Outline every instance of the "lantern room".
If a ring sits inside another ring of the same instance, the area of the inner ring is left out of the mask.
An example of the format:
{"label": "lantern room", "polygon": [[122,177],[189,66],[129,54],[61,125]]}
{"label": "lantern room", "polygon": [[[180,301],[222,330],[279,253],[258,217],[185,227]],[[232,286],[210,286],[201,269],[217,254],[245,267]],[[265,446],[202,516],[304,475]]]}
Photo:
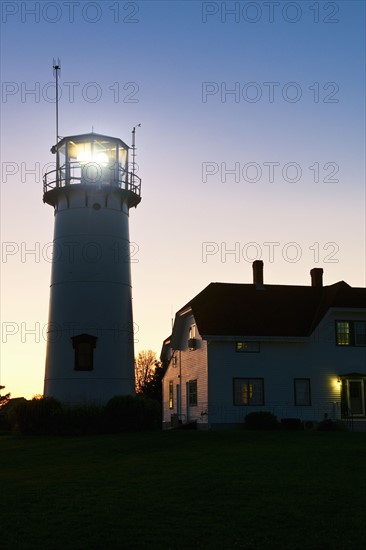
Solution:
{"label": "lantern room", "polygon": [[102,189],[106,187],[111,187],[133,192],[140,197],[140,178],[133,172],[128,172],[129,154],[129,147],[120,139],[93,133],[64,137],[50,151],[56,155],[56,169],[44,174],[44,190],[45,198],[49,191],[74,185],[79,185],[96,189]]}

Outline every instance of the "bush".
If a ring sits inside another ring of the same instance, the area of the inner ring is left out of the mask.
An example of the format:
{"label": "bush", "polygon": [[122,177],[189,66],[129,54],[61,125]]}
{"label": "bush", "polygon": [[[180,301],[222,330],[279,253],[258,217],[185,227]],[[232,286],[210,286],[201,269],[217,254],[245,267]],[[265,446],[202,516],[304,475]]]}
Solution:
{"label": "bush", "polygon": [[30,401],[24,400],[19,400],[9,412],[9,423],[12,431],[19,432],[25,435],[50,435],[58,433],[59,429],[60,420],[62,413],[62,406],[57,400],[51,397],[38,399],[34,398]]}
{"label": "bush", "polygon": [[131,396],[118,396],[111,399],[106,406],[88,405],[67,406],[50,397],[30,400],[22,399],[15,403],[9,410],[6,421],[13,432],[18,432],[25,435],[90,435],[160,429],[161,425],[161,406],[157,401],[141,396]]}
{"label": "bush", "polygon": [[334,421],[329,418],[325,418],[323,421],[319,422],[318,427],[317,425],[317,430],[322,431],[345,431],[346,427],[342,422],[338,421]]}
{"label": "bush", "polygon": [[244,423],[245,428],[253,430],[273,430],[277,429],[279,425],[276,416],[269,412],[263,411],[258,412],[253,412],[246,415]]}
{"label": "bush", "polygon": [[80,405],[76,406],[65,406],[63,409],[58,428],[58,433],[65,435],[93,435],[105,433],[107,424],[106,419],[105,408],[97,405]]}

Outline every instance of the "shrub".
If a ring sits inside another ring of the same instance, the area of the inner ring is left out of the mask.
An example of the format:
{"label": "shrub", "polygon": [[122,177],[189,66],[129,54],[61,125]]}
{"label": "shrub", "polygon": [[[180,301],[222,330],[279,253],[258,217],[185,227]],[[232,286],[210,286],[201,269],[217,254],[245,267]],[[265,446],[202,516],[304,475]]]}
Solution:
{"label": "shrub", "polygon": [[253,430],[274,430],[278,428],[278,422],[276,416],[269,412],[263,411],[258,412],[253,412],[246,415],[244,424],[245,428]]}
{"label": "shrub", "polygon": [[12,431],[12,425],[11,420],[14,415],[14,411],[17,404],[22,401],[25,401],[25,398],[14,398],[9,400],[7,403],[0,408],[0,429],[4,431]]}
{"label": "shrub", "polygon": [[104,407],[96,405],[79,405],[77,406],[65,406],[63,409],[58,428],[58,432],[64,435],[94,435],[104,433],[106,433],[107,429],[106,415]]}
{"label": "shrub", "polygon": [[344,431],[347,429],[345,425],[342,422],[338,421],[334,421],[329,418],[324,418],[324,420],[318,423],[317,430],[322,431]]}
{"label": "shrub", "polygon": [[9,421],[12,431],[19,432],[25,435],[49,435],[58,433],[59,429],[60,418],[62,414],[62,406],[57,400],[51,397],[43,398],[39,399],[25,400],[19,400],[9,412]]}
{"label": "shrub", "polygon": [[21,433],[25,435],[89,435],[158,429],[161,429],[161,406],[157,401],[141,396],[128,396],[115,396],[105,406],[91,405],[83,405],[69,406],[63,405],[53,398],[34,398],[29,401],[25,399],[18,400],[9,410],[7,417],[7,421],[12,431]]}

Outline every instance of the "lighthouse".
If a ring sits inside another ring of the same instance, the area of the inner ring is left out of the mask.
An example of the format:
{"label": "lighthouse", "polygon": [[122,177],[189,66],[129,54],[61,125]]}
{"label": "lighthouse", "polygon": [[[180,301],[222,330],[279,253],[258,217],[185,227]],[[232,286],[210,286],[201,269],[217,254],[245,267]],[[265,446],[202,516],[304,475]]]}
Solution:
{"label": "lighthouse", "polygon": [[[54,233],[45,373],[44,395],[53,397],[64,403],[73,404],[91,403],[103,404],[116,395],[135,394],[134,375],[134,355],[129,227],[129,210],[140,203],[141,180],[133,171],[129,172],[129,146],[120,139],[93,133],[70,136],[59,140],[51,150],[56,156],[56,169],[45,174],[43,184],[43,201],[54,208]],[[134,132],[132,150],[134,162]]]}

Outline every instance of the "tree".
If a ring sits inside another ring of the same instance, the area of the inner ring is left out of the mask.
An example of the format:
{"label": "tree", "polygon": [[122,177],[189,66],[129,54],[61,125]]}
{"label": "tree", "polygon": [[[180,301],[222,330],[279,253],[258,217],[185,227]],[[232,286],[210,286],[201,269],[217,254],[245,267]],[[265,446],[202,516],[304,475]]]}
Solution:
{"label": "tree", "polygon": [[166,370],[163,366],[161,362],[156,361],[154,373],[152,377],[149,382],[145,385],[143,393],[144,396],[148,397],[157,401],[162,402],[162,379],[164,375]]}
{"label": "tree", "polygon": [[140,351],[135,361],[135,382],[136,392],[139,394],[144,394],[147,388],[153,379],[158,362],[156,357],[156,353],[150,349],[146,351]]}
{"label": "tree", "polygon": [[[2,396],[0,394],[0,409],[7,404],[10,399],[10,393],[9,393]],[[5,388],[5,386],[1,386],[0,384],[0,391]]]}

